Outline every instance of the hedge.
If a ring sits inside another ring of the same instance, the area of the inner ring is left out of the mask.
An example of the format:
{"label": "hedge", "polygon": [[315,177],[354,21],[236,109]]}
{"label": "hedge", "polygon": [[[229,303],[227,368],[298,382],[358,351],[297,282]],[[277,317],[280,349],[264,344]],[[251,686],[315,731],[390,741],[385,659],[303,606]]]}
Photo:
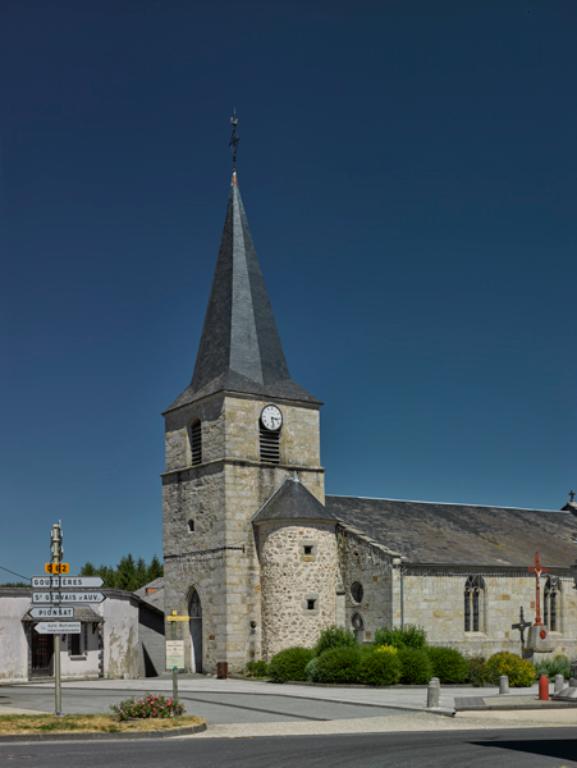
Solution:
{"label": "hedge", "polygon": [[291,647],[277,653],[270,661],[268,669],[268,673],[274,682],[282,683],[289,681],[302,681],[306,680],[305,668],[313,656],[312,649],[301,647]]}
{"label": "hedge", "polygon": [[488,681],[494,685],[498,685],[500,676],[507,675],[509,679],[509,685],[512,687],[528,687],[535,681],[537,674],[535,668],[531,662],[522,658],[515,654],[508,652],[501,652],[495,654],[488,659],[485,666]]}
{"label": "hedge", "polygon": [[456,649],[444,647],[428,647],[427,651],[432,663],[434,676],[438,677],[441,683],[462,683],[468,680],[469,672],[469,664],[463,655]]}
{"label": "hedge", "polygon": [[427,684],[433,676],[433,664],[426,649],[419,649],[408,647],[401,647],[398,652],[398,656],[401,668],[401,682],[405,684]]}

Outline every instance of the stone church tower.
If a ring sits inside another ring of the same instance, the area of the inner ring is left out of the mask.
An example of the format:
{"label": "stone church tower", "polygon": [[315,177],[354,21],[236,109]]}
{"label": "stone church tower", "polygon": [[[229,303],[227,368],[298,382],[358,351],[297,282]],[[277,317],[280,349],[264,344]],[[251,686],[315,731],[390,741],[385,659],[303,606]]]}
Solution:
{"label": "stone church tower", "polygon": [[[335,520],[324,507],[324,472],[320,464],[319,417],[320,402],[291,379],[249,229],[237,181],[233,173],[223,234],[192,382],[165,412],[166,469],[163,474],[165,610],[190,616],[189,624],[177,624],[185,643],[187,670],[212,672],[218,662],[227,662],[230,670],[239,670],[251,659],[268,658],[284,646],[313,643],[322,627],[335,623],[337,568]],[[173,630],[167,625],[167,639]]]}

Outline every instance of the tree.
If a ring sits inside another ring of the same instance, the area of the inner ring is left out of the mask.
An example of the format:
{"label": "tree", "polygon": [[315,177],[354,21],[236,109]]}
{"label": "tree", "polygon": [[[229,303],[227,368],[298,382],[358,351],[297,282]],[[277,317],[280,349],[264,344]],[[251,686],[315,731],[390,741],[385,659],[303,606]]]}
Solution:
{"label": "tree", "polygon": [[129,553],[121,558],[116,567],[102,565],[95,567],[93,563],[89,561],[84,564],[80,571],[80,576],[100,576],[103,580],[103,586],[107,588],[115,588],[127,591],[135,591],[149,582],[163,575],[163,567],[161,562],[155,554],[148,565],[143,557],[135,561],[134,555]]}

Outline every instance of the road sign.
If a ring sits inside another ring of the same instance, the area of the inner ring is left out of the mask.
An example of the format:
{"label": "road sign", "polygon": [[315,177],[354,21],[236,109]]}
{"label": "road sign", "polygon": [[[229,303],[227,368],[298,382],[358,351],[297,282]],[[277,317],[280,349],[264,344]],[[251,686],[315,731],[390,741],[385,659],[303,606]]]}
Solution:
{"label": "road sign", "polygon": [[45,563],[44,569],[46,574],[68,574],[70,571],[70,563],[51,563]]}
{"label": "road sign", "polygon": [[30,614],[32,618],[40,620],[67,618],[74,618],[74,607],[46,606],[48,607],[35,607],[30,610]]}
{"label": "road sign", "polygon": [[80,634],[81,630],[81,622],[72,622],[54,621],[52,622],[41,622],[34,627],[35,631],[41,634]]}
{"label": "road sign", "polygon": [[35,604],[51,604],[74,603],[82,604],[93,603],[100,603],[105,599],[105,595],[100,592],[32,592],[32,602]]}
{"label": "road sign", "polygon": [[184,640],[166,640],[166,668],[170,670],[174,668],[180,669],[184,668]]}
{"label": "road sign", "polygon": [[57,588],[69,588],[73,587],[94,589],[103,585],[103,581],[101,577],[88,577],[66,576],[44,576],[42,577],[32,577],[32,587],[44,589]]}

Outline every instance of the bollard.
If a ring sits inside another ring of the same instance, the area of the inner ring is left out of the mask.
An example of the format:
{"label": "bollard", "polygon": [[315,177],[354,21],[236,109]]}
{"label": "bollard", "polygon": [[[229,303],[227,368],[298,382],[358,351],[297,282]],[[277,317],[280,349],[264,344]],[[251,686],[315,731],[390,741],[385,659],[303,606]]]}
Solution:
{"label": "bollard", "polygon": [[563,674],[555,674],[554,691],[555,696],[561,692],[565,686],[565,682]]}
{"label": "bollard", "polygon": [[439,678],[432,678],[429,683],[427,689],[427,708],[438,708],[440,703],[440,683]]}
{"label": "bollard", "polygon": [[508,694],[509,692],[509,680],[507,675],[503,675],[499,677],[499,695]]}
{"label": "bollard", "polygon": [[549,680],[548,675],[542,674],[539,679],[539,694],[538,699],[544,701],[549,701]]}

